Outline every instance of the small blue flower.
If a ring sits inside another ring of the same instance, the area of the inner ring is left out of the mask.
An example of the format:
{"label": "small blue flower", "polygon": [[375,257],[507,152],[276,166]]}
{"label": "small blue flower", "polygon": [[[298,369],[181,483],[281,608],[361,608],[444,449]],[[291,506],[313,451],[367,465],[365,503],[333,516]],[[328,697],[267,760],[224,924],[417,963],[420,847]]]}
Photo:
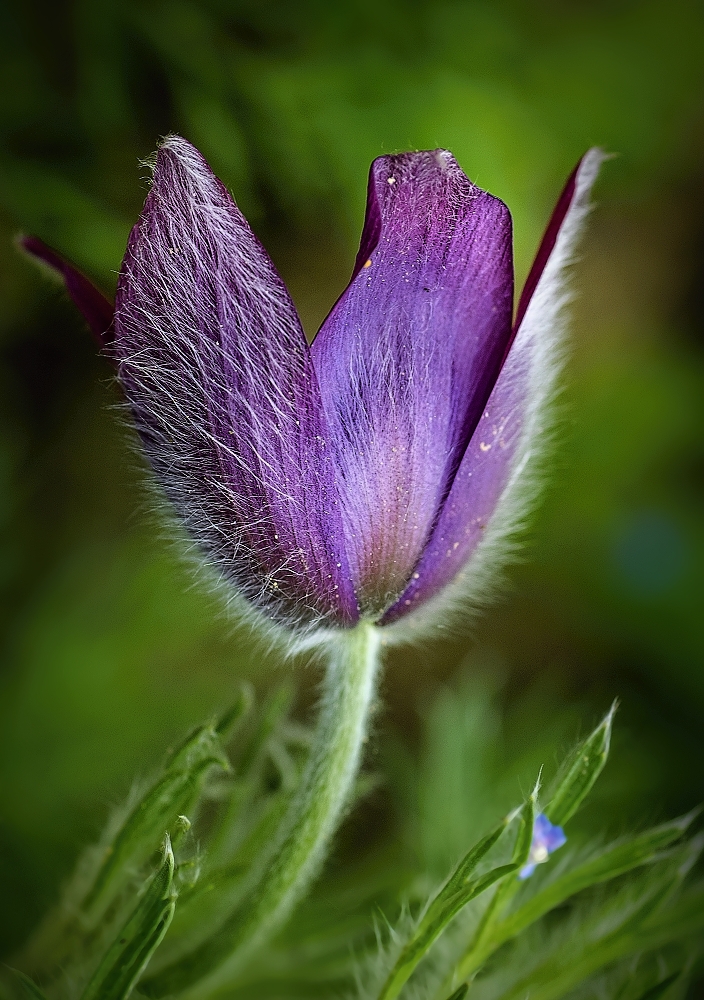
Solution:
{"label": "small blue flower", "polygon": [[552,853],[565,844],[567,839],[561,827],[552,824],[544,814],[540,813],[535,817],[531,847],[528,861],[519,873],[519,879],[526,879],[532,875],[537,865],[545,862]]}

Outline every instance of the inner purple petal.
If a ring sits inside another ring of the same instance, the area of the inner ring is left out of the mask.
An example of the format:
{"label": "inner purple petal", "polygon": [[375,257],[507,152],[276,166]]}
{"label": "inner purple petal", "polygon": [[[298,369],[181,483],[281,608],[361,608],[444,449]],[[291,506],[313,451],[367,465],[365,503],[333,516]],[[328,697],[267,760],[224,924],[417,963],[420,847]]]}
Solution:
{"label": "inner purple petal", "polygon": [[378,158],[372,166],[365,229],[352,281],[321,328],[312,348],[333,447],[350,567],[363,613],[374,616],[400,594],[412,573],[497,376],[511,332],[513,278],[510,214],[503,203],[471,184],[449,152],[439,150]]}

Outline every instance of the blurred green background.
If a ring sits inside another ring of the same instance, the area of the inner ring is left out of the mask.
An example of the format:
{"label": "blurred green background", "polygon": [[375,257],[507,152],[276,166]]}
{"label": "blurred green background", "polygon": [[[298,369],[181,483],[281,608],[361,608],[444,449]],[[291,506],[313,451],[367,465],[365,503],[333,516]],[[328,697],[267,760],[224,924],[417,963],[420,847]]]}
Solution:
{"label": "blurred green background", "polygon": [[[585,148],[596,143],[619,155],[605,166],[581,265],[558,444],[543,504],[526,533],[525,561],[510,571],[506,596],[459,637],[392,655],[385,674],[371,757],[393,773],[396,745],[419,743],[419,708],[450,678],[483,678],[507,711],[506,739],[520,754],[547,743],[556,756],[619,695],[622,701],[614,754],[597,799],[612,828],[681,812],[704,798],[704,21],[698,0],[554,2],[391,0],[240,2],[233,0],[56,0],[5,0],[0,7],[0,572],[2,631],[0,687],[0,953],[13,950],[57,893],[81,846],[99,831],[108,807],[157,762],[170,740],[229,700],[237,677],[249,676],[261,690],[287,672],[194,583],[149,512],[140,464],[114,410],[120,400],[108,370],[67,299],[14,252],[11,239],[19,229],[39,234],[112,291],[128,232],[145,195],[147,170],[139,165],[166,131],[175,130],[197,143],[233,192],[284,275],[311,336],[348,279],[361,226],[369,162],[381,152],[449,146],[472,179],[507,201],[515,218],[517,276],[523,277],[562,181]],[[347,841],[395,837],[396,813],[383,786],[357,818]],[[452,776],[435,760],[438,824],[452,825]],[[303,669],[301,711],[309,704],[316,671]],[[446,726],[441,698],[432,724]]]}

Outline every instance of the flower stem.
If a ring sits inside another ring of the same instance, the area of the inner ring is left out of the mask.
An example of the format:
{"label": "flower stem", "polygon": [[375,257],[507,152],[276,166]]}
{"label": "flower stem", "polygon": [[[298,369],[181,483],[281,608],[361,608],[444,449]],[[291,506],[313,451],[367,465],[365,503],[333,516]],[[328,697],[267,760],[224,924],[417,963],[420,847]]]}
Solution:
{"label": "flower stem", "polygon": [[380,634],[376,627],[364,621],[354,629],[341,633],[331,641],[330,658],[326,671],[318,721],[309,758],[299,786],[251,893],[210,939],[174,963],[140,983],[139,992],[154,997],[175,994],[192,999],[209,995],[232,978],[253,949],[268,939],[282,925],[322,865],[330,841],[349,801],[359,764],[373,698],[379,658]]}

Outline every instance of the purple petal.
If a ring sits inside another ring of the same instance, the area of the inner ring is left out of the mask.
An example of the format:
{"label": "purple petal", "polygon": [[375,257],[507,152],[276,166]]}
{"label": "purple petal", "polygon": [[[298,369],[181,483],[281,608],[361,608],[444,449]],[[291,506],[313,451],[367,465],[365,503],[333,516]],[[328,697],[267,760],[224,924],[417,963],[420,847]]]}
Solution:
{"label": "purple petal", "polygon": [[571,259],[589,207],[589,194],[604,155],[593,149],[581,160],[551,221],[536,260],[541,274],[532,269],[528,296],[520,297],[523,317],[499,377],[465,453],[434,530],[406,590],[382,620],[388,624],[429,600],[456,578],[458,584],[442,595],[441,601],[480,602],[486,598],[496,568],[536,494],[536,477],[525,474],[546,436],[546,403],[553,391],[566,300],[564,272]]}
{"label": "purple petal", "polygon": [[118,285],[115,348],[120,377],[156,475],[192,535],[223,574],[260,608],[288,623],[349,625],[357,620],[357,606],[345,559],[338,497],[317,380],[301,325],[285,286],[232,199],[197,150],[180,137],[166,139],[158,153],[153,184],[138,224],[133,228]]}
{"label": "purple petal", "polygon": [[101,348],[109,346],[114,336],[113,322],[114,318],[114,307],[110,300],[99,291],[94,284],[73,265],[35,236],[21,236],[18,240],[19,245],[26,253],[47,266],[62,278],[70,297],[85,319],[95,339]]}
{"label": "purple petal", "polygon": [[371,167],[366,222],[352,281],[324,323],[311,349],[332,434],[350,566],[363,612],[374,615],[390,605],[403,590],[416,563],[497,376],[510,337],[513,284],[510,214],[502,202],[472,185],[449,152],[440,150],[380,157]]}

